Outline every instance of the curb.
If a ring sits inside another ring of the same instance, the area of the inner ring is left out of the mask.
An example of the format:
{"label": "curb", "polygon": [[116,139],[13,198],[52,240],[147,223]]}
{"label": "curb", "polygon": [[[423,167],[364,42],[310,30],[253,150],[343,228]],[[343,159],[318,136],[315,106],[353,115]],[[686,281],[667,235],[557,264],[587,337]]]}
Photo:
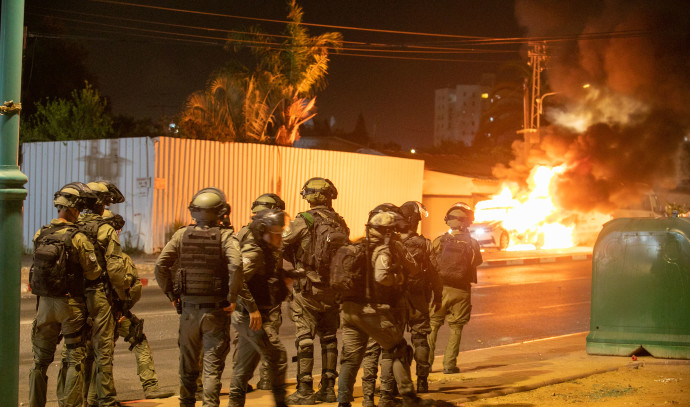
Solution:
{"label": "curb", "polygon": [[575,255],[569,255],[549,257],[529,258],[510,259],[494,260],[488,260],[482,263],[479,267],[494,267],[498,266],[521,265],[564,262],[571,261],[575,261],[592,260],[592,254],[577,254]]}

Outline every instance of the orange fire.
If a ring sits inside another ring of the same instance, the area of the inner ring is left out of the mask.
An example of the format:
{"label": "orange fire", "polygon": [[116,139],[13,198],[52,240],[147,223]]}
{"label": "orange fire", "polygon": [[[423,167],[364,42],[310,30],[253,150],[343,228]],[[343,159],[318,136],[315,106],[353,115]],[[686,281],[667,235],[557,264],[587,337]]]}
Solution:
{"label": "orange fire", "polygon": [[576,220],[586,220],[594,225],[595,233],[600,226],[611,217],[600,217],[596,215],[576,216],[557,207],[552,198],[551,192],[555,178],[566,169],[566,165],[556,167],[540,166],[533,168],[528,179],[528,189],[520,189],[516,184],[504,185],[500,193],[487,200],[477,203],[475,210],[475,223],[490,222],[500,222],[502,226],[510,235],[508,250],[559,249],[572,247],[576,245]]}

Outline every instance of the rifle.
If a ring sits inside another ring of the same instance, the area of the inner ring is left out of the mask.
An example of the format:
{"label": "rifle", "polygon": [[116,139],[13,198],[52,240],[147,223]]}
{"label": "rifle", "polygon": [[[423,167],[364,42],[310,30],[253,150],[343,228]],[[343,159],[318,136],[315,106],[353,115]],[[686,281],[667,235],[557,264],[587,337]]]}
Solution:
{"label": "rifle", "polygon": [[129,310],[122,314],[129,319],[130,323],[129,332],[124,338],[124,340],[130,342],[129,350],[132,351],[134,347],[142,342],[147,338],[143,332],[144,320],[137,317]]}

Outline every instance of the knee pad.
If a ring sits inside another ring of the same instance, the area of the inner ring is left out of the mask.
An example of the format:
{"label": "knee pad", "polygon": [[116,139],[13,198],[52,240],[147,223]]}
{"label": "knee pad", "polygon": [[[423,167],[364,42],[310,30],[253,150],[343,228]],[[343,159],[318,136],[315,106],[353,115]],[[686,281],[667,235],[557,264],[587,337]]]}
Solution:
{"label": "knee pad", "polygon": [[296,339],[296,347],[298,351],[298,357],[302,358],[303,357],[313,358],[314,347],[314,343],[313,339],[309,336],[302,336]]}

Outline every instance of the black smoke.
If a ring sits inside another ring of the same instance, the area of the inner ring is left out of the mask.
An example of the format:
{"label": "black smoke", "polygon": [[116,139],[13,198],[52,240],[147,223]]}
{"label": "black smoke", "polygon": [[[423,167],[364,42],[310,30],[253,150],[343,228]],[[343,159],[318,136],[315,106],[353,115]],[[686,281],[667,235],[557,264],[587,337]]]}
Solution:
{"label": "black smoke", "polygon": [[[542,128],[540,149],[531,152],[527,163],[546,162],[555,165],[566,162],[569,169],[558,178],[555,191],[560,205],[567,209],[586,211],[596,209],[607,213],[624,201],[651,189],[660,188],[673,188],[679,179],[679,155],[683,141],[690,133],[690,6],[684,1],[578,1],[574,2],[517,0],[516,14],[520,23],[526,27],[530,36],[543,36],[554,40],[547,43],[551,54],[545,73],[550,91],[559,93],[564,110],[573,105],[595,108],[598,100],[583,101],[587,96],[581,84],[589,83],[609,100],[629,100],[644,107],[636,110],[623,120],[609,118],[601,120],[582,131],[571,130],[554,123]],[[625,105],[612,107],[625,114]]]}

